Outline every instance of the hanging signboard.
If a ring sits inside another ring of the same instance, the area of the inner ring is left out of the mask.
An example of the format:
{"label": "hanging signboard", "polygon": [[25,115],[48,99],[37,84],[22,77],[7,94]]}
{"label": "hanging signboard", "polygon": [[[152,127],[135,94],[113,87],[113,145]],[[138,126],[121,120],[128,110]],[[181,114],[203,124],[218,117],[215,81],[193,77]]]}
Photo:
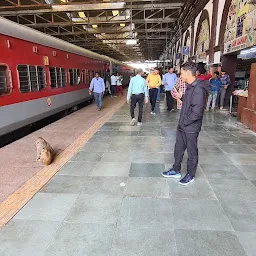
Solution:
{"label": "hanging signboard", "polygon": [[189,56],[190,56],[190,46],[186,46],[182,47],[182,55]]}
{"label": "hanging signboard", "polygon": [[256,29],[256,8],[254,5],[250,4],[248,0],[232,0],[229,10],[226,28],[224,40],[224,54],[238,51],[255,45],[255,34],[254,29]]}

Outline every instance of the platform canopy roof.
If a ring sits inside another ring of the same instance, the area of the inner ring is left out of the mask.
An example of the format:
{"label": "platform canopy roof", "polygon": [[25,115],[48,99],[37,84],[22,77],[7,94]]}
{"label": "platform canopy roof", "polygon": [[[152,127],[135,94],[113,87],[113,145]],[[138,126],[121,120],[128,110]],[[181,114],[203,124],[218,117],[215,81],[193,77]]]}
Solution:
{"label": "platform canopy roof", "polygon": [[[87,1],[81,0],[0,0],[0,15],[6,18],[19,23],[85,48],[111,57],[122,61],[157,60],[172,37],[178,30],[185,21],[189,22],[192,17],[192,12],[201,10],[203,0],[169,0],[151,1],[145,0],[141,1],[129,0],[118,1],[112,0],[91,0]],[[137,44],[127,45],[127,42],[132,42]]]}

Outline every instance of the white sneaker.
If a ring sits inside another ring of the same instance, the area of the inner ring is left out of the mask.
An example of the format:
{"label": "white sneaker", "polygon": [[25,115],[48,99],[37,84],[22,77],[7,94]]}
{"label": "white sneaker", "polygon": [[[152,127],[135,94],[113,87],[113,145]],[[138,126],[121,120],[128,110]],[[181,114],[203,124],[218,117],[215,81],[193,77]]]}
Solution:
{"label": "white sneaker", "polygon": [[138,126],[142,126],[142,122],[138,122],[137,125]]}
{"label": "white sneaker", "polygon": [[152,111],[151,110],[151,115],[156,115],[156,113]]}
{"label": "white sneaker", "polygon": [[131,121],[131,125],[134,126],[136,122],[136,119],[134,117]]}

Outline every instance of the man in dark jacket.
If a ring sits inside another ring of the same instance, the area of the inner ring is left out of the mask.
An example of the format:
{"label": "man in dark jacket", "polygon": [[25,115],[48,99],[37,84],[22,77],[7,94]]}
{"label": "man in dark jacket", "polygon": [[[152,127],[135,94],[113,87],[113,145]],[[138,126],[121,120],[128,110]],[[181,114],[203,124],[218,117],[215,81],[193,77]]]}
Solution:
{"label": "man in dark jacket", "polygon": [[199,133],[201,129],[207,92],[209,89],[209,83],[206,81],[201,81],[196,78],[197,66],[196,64],[191,62],[183,65],[181,69],[181,76],[183,80],[187,83],[187,89],[183,97],[183,101],[177,133],[175,149],[174,155],[175,159],[175,162],[172,168],[168,171],[162,174],[164,177],[181,178],[181,165],[184,153],[186,149],[188,154],[187,169],[187,173],[185,177],[181,179],[179,183],[182,185],[187,185],[194,181],[198,163],[198,139]]}

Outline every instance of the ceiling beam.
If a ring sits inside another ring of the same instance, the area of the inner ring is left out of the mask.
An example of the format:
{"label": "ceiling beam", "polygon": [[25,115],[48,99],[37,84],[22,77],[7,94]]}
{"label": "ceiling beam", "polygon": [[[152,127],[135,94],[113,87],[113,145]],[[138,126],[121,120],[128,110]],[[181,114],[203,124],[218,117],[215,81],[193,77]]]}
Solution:
{"label": "ceiling beam", "polygon": [[[10,8],[10,6],[4,6],[0,7],[0,16],[8,16],[12,15],[13,16],[23,14],[33,14],[37,13],[37,14],[61,12],[75,12],[99,10],[119,10],[130,9],[135,10],[148,9],[148,10],[152,9],[156,10],[157,9],[178,9],[182,7],[184,3],[164,3],[156,4],[158,3],[150,4],[146,4],[126,5],[126,3],[122,1],[123,2],[103,3],[84,3],[58,4],[50,5],[44,4],[32,5],[36,9],[31,10],[31,8],[28,4],[26,7],[30,9],[24,10],[24,6],[19,6],[21,7],[15,6],[15,10],[9,11],[3,11]],[[37,7],[41,7],[40,9]]]}
{"label": "ceiling beam", "polygon": [[[36,28],[37,27],[53,27],[64,26],[81,25],[85,25],[104,24],[108,24],[125,23],[129,23],[130,21],[130,19],[125,19],[125,16],[124,19],[109,20],[96,18],[97,19],[92,18],[91,17],[89,21],[77,22],[64,22],[44,23],[40,23],[26,24],[22,24],[27,26]],[[161,18],[157,19],[136,19],[131,21],[136,24],[147,23],[172,23],[176,21],[176,19],[174,18]]]}
{"label": "ceiling beam", "polygon": [[[130,31],[130,29],[124,30],[116,30],[112,29],[112,30],[105,28],[107,29],[98,29],[94,31],[94,30],[79,31],[73,32],[72,31],[68,32],[55,32],[49,33],[45,32],[49,35],[56,36],[62,35],[64,36],[77,35],[87,35],[88,33],[91,34],[103,34],[101,33],[110,34],[118,34],[129,33]],[[166,29],[146,29],[148,30],[142,29],[134,29],[133,32],[142,33],[153,33],[157,32],[162,33],[170,33],[173,31],[169,28],[164,28]]]}

